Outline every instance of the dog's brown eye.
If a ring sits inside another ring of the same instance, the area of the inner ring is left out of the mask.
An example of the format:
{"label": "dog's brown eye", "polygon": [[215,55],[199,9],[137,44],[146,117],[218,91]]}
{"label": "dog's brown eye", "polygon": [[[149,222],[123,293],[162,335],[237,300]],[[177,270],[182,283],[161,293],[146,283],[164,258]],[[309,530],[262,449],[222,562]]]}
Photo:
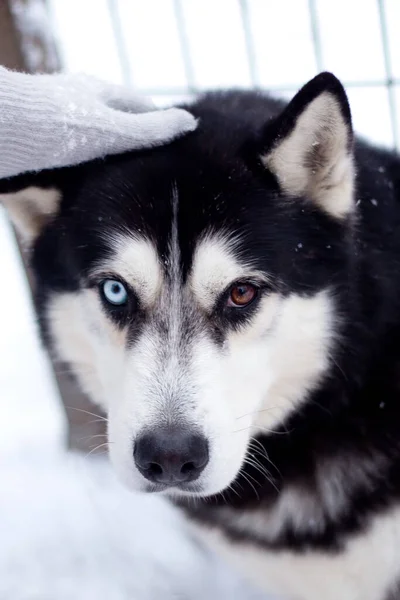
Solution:
{"label": "dog's brown eye", "polygon": [[228,305],[238,307],[244,307],[250,304],[255,298],[257,294],[257,289],[254,285],[248,284],[237,284],[231,288],[230,295],[228,301]]}

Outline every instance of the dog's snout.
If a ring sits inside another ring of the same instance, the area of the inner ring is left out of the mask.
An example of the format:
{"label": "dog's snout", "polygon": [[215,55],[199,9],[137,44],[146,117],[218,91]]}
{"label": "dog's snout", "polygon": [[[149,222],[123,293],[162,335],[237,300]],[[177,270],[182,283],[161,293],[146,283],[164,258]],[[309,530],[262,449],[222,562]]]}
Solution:
{"label": "dog's snout", "polygon": [[207,440],[200,434],[181,427],[165,427],[142,434],[136,441],[134,449],[134,457],[137,468],[144,477],[152,482],[171,486],[193,481],[199,477],[209,460]]}

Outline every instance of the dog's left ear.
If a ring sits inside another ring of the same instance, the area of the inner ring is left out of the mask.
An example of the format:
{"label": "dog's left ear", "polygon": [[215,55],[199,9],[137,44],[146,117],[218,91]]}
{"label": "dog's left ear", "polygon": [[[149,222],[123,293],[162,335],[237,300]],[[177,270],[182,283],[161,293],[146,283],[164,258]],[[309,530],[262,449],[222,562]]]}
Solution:
{"label": "dog's left ear", "polygon": [[0,194],[0,204],[4,205],[11,220],[22,239],[28,246],[32,245],[43,229],[46,224],[53,218],[59,207],[61,199],[61,192],[54,187],[46,189],[32,185],[17,191],[5,194]]}
{"label": "dog's left ear", "polygon": [[275,176],[283,193],[290,197],[305,197],[335,218],[343,218],[352,212],[354,205],[353,193],[355,176],[353,162],[353,134],[350,109],[344,88],[337,78],[329,73],[321,73],[302,88],[277,119],[266,127],[263,135],[264,145],[261,155],[261,161]]}
{"label": "dog's left ear", "polygon": [[47,171],[19,175],[7,180],[0,180],[0,205],[4,206],[11,221],[20,235],[22,240],[28,247],[32,246],[44,228],[55,216],[59,210],[62,196],[63,170]]}

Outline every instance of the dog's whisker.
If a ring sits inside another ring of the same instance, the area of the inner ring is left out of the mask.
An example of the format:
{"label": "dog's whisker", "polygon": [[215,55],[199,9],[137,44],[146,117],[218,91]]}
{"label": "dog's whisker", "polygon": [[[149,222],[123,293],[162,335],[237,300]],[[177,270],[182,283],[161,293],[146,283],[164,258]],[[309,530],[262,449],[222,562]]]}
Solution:
{"label": "dog's whisker", "polygon": [[88,424],[92,424],[106,421],[108,424],[108,418],[102,418],[104,417],[100,418],[99,418],[88,421]]}
{"label": "dog's whisker", "polygon": [[[240,500],[241,498],[241,497],[238,491],[234,489],[235,482],[233,482],[233,483],[229,485],[227,489],[231,491],[237,495]],[[237,481],[236,484],[240,486],[243,491],[243,488]]]}
{"label": "dog's whisker", "polygon": [[[103,445],[108,445],[108,446],[114,443],[115,442],[108,442],[108,440],[106,444]],[[93,448],[93,444],[92,446],[89,447],[92,448]]]}
{"label": "dog's whisker", "polygon": [[259,409],[255,411],[253,411],[246,413],[243,415],[236,418],[236,420],[239,420],[249,416],[255,416],[261,413],[273,411],[274,410],[282,407],[276,406],[273,406],[262,409]]}
{"label": "dog's whisker", "polygon": [[100,434],[91,435],[85,436],[83,437],[78,439],[78,441],[92,440],[93,439],[101,437],[103,438],[107,438],[107,434],[106,433],[102,433]]}
{"label": "dog's whisker", "polygon": [[[241,469],[240,474],[247,482],[252,488],[254,491],[257,497],[258,501],[260,500],[259,495],[255,487],[248,478],[248,476],[251,477],[250,474],[246,473],[242,470]],[[252,479],[258,484],[257,479],[256,481],[253,477]]]}
{"label": "dog's whisker", "polygon": [[108,422],[108,420],[107,418],[92,412],[82,409],[76,407],[68,406],[67,404],[66,408],[69,410],[73,410],[90,415],[96,417],[97,420]]}
{"label": "dog's whisker", "polygon": [[263,456],[264,454],[265,458],[268,458],[267,452],[265,448],[262,444],[257,438],[253,437],[250,440],[249,444],[249,448],[253,448],[253,444],[257,444],[259,448],[255,448],[256,451],[263,453]]}
{"label": "dog's whisker", "polygon": [[[86,459],[92,454],[101,448],[105,446],[106,446],[108,447],[109,443],[107,442],[98,445],[93,448],[85,455],[84,459]],[[100,454],[107,454],[107,451],[103,451],[105,452],[99,453]]]}
{"label": "dog's whisker", "polygon": [[[278,493],[279,493],[279,489],[278,488],[273,480],[271,473],[257,461],[257,460],[254,456],[253,460],[248,457],[247,456],[244,463],[258,470],[265,478],[267,482],[271,484]],[[250,476],[249,472],[246,474]]]}
{"label": "dog's whisker", "polygon": [[[280,471],[276,465],[270,459],[266,450],[259,441],[255,438],[251,438],[249,445],[249,449],[263,458],[268,461],[271,466],[275,469],[278,474],[282,477],[282,475]],[[255,448],[252,444],[255,442],[257,442],[262,450],[262,454],[260,451],[256,446]],[[255,455],[253,459],[256,459]]]}
{"label": "dog's whisker", "polygon": [[259,426],[249,425],[250,426],[239,429],[233,431],[232,433],[237,433],[245,431],[254,428],[262,432],[278,435],[285,435],[290,432],[288,431],[278,431]]}
{"label": "dog's whisker", "polygon": [[[269,483],[278,491],[276,486],[269,475],[266,471],[262,469],[252,461],[246,460],[245,463],[246,464],[259,472],[268,483]],[[258,485],[262,486],[261,485],[261,483],[256,480],[252,477],[253,480],[257,481]],[[250,473],[246,472],[246,473],[250,478]]]}

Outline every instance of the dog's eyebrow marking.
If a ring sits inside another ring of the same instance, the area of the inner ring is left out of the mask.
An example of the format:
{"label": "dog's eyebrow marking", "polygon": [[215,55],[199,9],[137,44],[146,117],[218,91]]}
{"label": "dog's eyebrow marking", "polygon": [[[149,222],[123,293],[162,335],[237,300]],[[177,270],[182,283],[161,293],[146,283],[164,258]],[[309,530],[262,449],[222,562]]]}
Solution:
{"label": "dog's eyebrow marking", "polygon": [[241,262],[235,254],[235,242],[221,235],[212,235],[210,234],[203,237],[196,248],[192,265],[189,283],[191,289],[200,305],[206,310],[210,310],[213,306],[217,297],[224,291],[228,285],[245,277],[253,276],[262,279],[266,279],[265,275],[259,273],[252,267]]}
{"label": "dog's eyebrow marking", "polygon": [[160,292],[163,281],[163,275],[161,266],[155,246],[148,238],[131,236],[122,234],[117,234],[113,237],[112,246],[114,250],[112,257],[98,265],[94,274],[103,272],[106,270],[121,277],[135,290],[142,302],[146,305],[152,305],[156,300]]}

